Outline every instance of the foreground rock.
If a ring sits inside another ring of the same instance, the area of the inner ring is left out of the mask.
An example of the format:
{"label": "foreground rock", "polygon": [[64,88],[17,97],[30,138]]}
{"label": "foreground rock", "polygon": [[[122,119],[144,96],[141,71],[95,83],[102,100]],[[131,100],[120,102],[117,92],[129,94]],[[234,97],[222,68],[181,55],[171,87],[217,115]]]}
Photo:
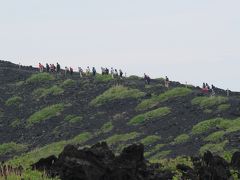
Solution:
{"label": "foreground rock", "polygon": [[163,180],[172,179],[174,174],[169,171],[159,172],[155,171],[159,166],[150,166],[144,158],[143,154],[144,152],[144,146],[135,144],[125,148],[119,156],[115,156],[109,148],[106,143],[99,143],[89,148],[79,149],[79,146],[70,145],[66,146],[61,154],[60,154],[58,159],[52,156],[45,159],[41,159],[38,163],[32,165],[32,169],[45,170],[51,177],[58,176],[63,180]]}
{"label": "foreground rock", "polygon": [[[47,172],[48,176],[54,177],[58,176],[63,180],[169,180],[173,179],[174,174],[170,171],[167,170],[161,171],[163,165],[157,164],[151,164],[146,161],[143,155],[144,153],[144,146],[140,144],[138,145],[134,144],[124,149],[119,156],[115,156],[104,141],[103,143],[99,143],[89,148],[80,149],[80,147],[72,145],[67,145],[57,159],[55,156],[49,156],[48,158],[42,159],[38,162],[32,165],[32,168],[38,170]],[[231,164],[219,156],[215,155],[208,151],[204,155],[203,157],[192,157],[191,160],[194,167],[189,167],[184,164],[178,164],[176,168],[181,172],[182,176],[178,178],[185,180],[228,180],[233,178],[230,170],[235,170],[235,172],[239,174],[240,168],[240,152],[236,152],[232,157]]]}

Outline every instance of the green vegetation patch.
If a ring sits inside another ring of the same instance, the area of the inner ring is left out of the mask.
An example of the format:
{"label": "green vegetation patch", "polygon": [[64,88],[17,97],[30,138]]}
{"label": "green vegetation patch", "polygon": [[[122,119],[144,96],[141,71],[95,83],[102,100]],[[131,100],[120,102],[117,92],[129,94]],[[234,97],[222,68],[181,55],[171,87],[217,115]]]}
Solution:
{"label": "green vegetation patch", "polygon": [[168,100],[172,98],[180,97],[185,96],[191,93],[192,91],[191,89],[182,87],[179,87],[172,89],[165,92],[157,96],[153,96],[152,98],[144,100],[136,107],[136,110],[140,111],[142,110],[146,110],[151,108],[157,105],[161,102],[167,101]]}
{"label": "green vegetation patch", "polygon": [[6,107],[7,106],[14,106],[12,105],[17,106],[22,102],[22,98],[18,96],[14,96],[10,98],[5,102]]}
{"label": "green vegetation patch", "polygon": [[66,145],[71,144],[82,144],[92,138],[92,137],[91,133],[87,132],[84,132],[80,134],[72,139],[68,140],[65,140],[53,143],[40,148],[36,148],[36,149],[23,155],[16,157],[9,161],[10,164],[18,166],[19,165],[21,165],[25,167],[29,167],[32,164],[38,161],[39,159],[49,157],[47,156],[53,155],[58,156],[63,150]]}
{"label": "green vegetation patch", "polygon": [[151,149],[144,153],[144,156],[148,158],[149,157],[153,154],[156,154],[159,150],[160,152],[161,148],[162,148],[166,145],[164,144],[158,144],[154,146],[151,148]]}
{"label": "green vegetation patch", "polygon": [[113,80],[112,76],[110,75],[102,75],[98,74],[95,76],[95,80],[101,82],[107,82]]}
{"label": "green vegetation patch", "polygon": [[231,105],[229,104],[222,104],[218,106],[217,110],[220,112],[225,111],[229,109]]}
{"label": "green vegetation patch", "polygon": [[211,129],[218,128],[225,130],[226,133],[235,132],[240,130],[240,118],[235,119],[231,120],[232,119],[214,118],[216,119],[212,119],[206,120],[201,122],[196,125],[193,126],[192,130],[192,134],[200,134],[207,131]]}
{"label": "green vegetation patch", "polygon": [[162,139],[160,138],[162,137],[155,135],[150,135],[152,136],[148,136],[141,140],[140,142],[146,146],[154,143]]}
{"label": "green vegetation patch", "polygon": [[62,84],[62,87],[67,88],[68,87],[72,87],[76,85],[76,81],[71,79],[69,79],[65,80]]}
{"label": "green vegetation patch", "polygon": [[110,102],[114,100],[119,100],[128,98],[132,98],[136,99],[141,97],[145,95],[146,94],[142,92],[137,89],[132,89],[119,85],[117,86],[112,87],[106,91],[101,95],[97,97],[93,100],[91,101],[90,105],[96,106],[100,106],[106,103]]}
{"label": "green vegetation patch", "polygon": [[203,108],[207,108],[223,104],[227,102],[228,100],[228,98],[227,97],[219,96],[214,96],[208,97],[205,96],[201,97],[197,97],[195,98],[191,101],[193,105],[199,105]]}
{"label": "green vegetation patch", "polygon": [[6,178],[8,180],[26,180],[24,179],[29,180],[61,180],[58,178],[50,178],[44,173],[38,171],[34,171],[29,169],[28,170],[24,170],[22,174],[21,173],[21,177],[20,175],[16,175],[15,173],[9,173]]}
{"label": "green vegetation patch", "polygon": [[132,140],[140,136],[140,133],[136,132],[130,132],[132,133],[120,134],[116,134],[106,139],[106,141],[109,145],[118,143],[122,142],[126,142],[127,141]]}
{"label": "green vegetation patch", "polygon": [[180,144],[188,141],[190,137],[188,134],[182,134],[178,136],[174,139],[174,144]]}
{"label": "green vegetation patch", "polygon": [[204,141],[213,142],[217,142],[223,139],[224,133],[225,135],[225,131],[218,131],[216,132],[215,132],[211,134],[204,139]]}
{"label": "green vegetation patch", "polygon": [[36,73],[38,74],[34,74],[26,80],[26,83],[30,84],[33,83],[42,83],[48,81],[54,80],[55,79],[51,74],[47,73]]}
{"label": "green vegetation patch", "polygon": [[25,151],[27,149],[27,145],[22,144],[18,144],[14,142],[9,142],[11,143],[5,143],[0,145],[0,154],[1,156],[4,155],[11,153],[17,153]]}
{"label": "green vegetation patch", "polygon": [[83,119],[83,117],[75,115],[68,115],[63,119],[66,121],[71,122],[69,123],[74,123],[81,122]]}
{"label": "green vegetation patch", "polygon": [[111,121],[110,121],[106,123],[100,128],[100,133],[107,133],[111,131],[112,131],[113,127],[114,127]]}
{"label": "green vegetation patch", "polygon": [[165,116],[171,112],[171,109],[167,107],[161,107],[163,108],[159,108],[148,112],[143,114],[138,115],[131,119],[128,123],[130,125],[137,125],[153,119],[158,118]]}
{"label": "green vegetation patch", "polygon": [[16,118],[11,124],[10,126],[14,128],[15,128],[21,125],[21,122],[19,118]]}
{"label": "green vegetation patch", "polygon": [[153,160],[160,159],[164,158],[170,154],[171,154],[172,151],[170,150],[164,150],[166,151],[161,151],[150,157],[150,161]]}
{"label": "green vegetation patch", "polygon": [[39,88],[33,91],[32,95],[33,93],[33,97],[34,96],[38,98],[47,97],[45,96],[51,95],[55,95],[53,96],[59,95],[64,93],[64,90],[62,88],[55,85],[49,88]]}
{"label": "green vegetation patch", "polygon": [[37,112],[36,112],[27,119],[28,126],[30,126],[36,123],[40,123],[39,122],[47,120],[51,118],[59,115],[59,113],[61,113],[64,109],[64,105],[62,104],[54,104],[56,105],[52,105],[44,108]]}
{"label": "green vegetation patch", "polygon": [[216,153],[221,155],[224,151],[224,149],[227,143],[228,143],[227,139],[226,141],[222,141],[224,142],[213,144],[215,143],[206,144],[200,148],[199,153],[202,155],[205,153],[203,152],[210,151],[213,153]]}

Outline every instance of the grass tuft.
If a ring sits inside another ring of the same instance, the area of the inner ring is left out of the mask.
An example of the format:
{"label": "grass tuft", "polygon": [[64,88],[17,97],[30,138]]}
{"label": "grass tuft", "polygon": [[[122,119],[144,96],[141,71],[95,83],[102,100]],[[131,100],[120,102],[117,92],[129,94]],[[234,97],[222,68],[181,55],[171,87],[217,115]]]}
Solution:
{"label": "grass tuft", "polygon": [[53,80],[55,79],[51,74],[47,73],[36,73],[38,74],[34,74],[26,80],[26,83],[30,84],[33,83],[40,83]]}
{"label": "grass tuft", "polygon": [[141,140],[140,142],[146,146],[147,146],[156,142],[162,139],[160,138],[162,137],[155,135],[150,135],[152,136],[148,136]]}
{"label": "grass tuft", "polygon": [[38,98],[40,98],[45,97],[51,95],[55,95],[53,96],[59,95],[64,93],[64,90],[62,88],[55,85],[49,88],[39,88],[33,91],[32,95],[33,93],[33,97],[34,96]]}
{"label": "grass tuft", "polygon": [[0,145],[0,154],[1,156],[11,153],[17,153],[25,151],[27,149],[27,145],[22,144],[18,144],[14,142],[9,142],[11,143],[5,143]]}
{"label": "grass tuft", "polygon": [[143,114],[138,115],[131,119],[128,123],[128,125],[138,125],[145,122],[153,119],[158,118],[165,116],[171,112],[170,108],[166,107],[161,107],[163,108],[159,108],[148,112]]}
{"label": "grass tuft", "polygon": [[220,143],[215,144],[211,143],[210,144],[206,144],[200,148],[199,152],[202,156],[204,153],[204,152],[208,151],[208,150],[212,152],[212,153],[216,153],[220,155],[224,152],[224,149],[227,143],[228,143],[227,139],[226,141],[224,141]]}
{"label": "grass tuft", "polygon": [[132,98],[136,99],[141,97],[145,95],[146,94],[142,92],[137,89],[132,89],[119,85],[111,88],[106,91],[101,95],[97,97],[89,103],[91,104],[89,105],[96,106],[100,106],[107,103],[112,101],[115,100],[119,100],[128,98]]}
{"label": "grass tuft", "polygon": [[228,98],[226,97],[220,96],[216,96],[208,97],[204,96],[202,97],[197,97],[195,98],[191,101],[193,105],[200,105],[200,107],[205,108],[207,108],[223,104],[227,102],[228,100]]}
{"label": "grass tuft", "polygon": [[21,101],[22,103],[22,98],[18,96],[14,96],[10,98],[5,102],[6,107],[7,106],[16,106],[20,105]]}
{"label": "grass tuft", "polygon": [[174,144],[180,144],[184,143],[188,141],[190,137],[188,134],[182,134],[178,136],[174,139]]}
{"label": "grass tuft", "polygon": [[180,97],[185,96],[191,93],[192,91],[191,89],[182,87],[178,87],[173,89],[172,89],[165,92],[157,96],[153,96],[152,98],[144,100],[136,107],[136,110],[140,111],[149,109],[154,107],[160,103],[168,100],[172,98]]}
{"label": "grass tuft", "polygon": [[76,85],[76,81],[71,79],[69,79],[65,80],[62,84],[62,87],[67,88],[68,87],[72,87]]}
{"label": "grass tuft", "polygon": [[213,142],[217,142],[223,139],[223,137],[225,133],[225,131],[219,131],[215,132],[209,135],[205,138],[204,137],[204,141]]}
{"label": "grass tuft", "polygon": [[44,121],[56,116],[59,115],[60,112],[64,110],[64,105],[62,104],[54,104],[56,105],[52,105],[44,108],[37,112],[36,112],[27,119],[28,126],[32,126],[33,124],[38,123],[42,121]]}
{"label": "grass tuft", "polygon": [[67,115],[64,119],[64,120],[69,122],[70,123],[74,123],[81,122],[83,119],[83,117],[74,115]]}

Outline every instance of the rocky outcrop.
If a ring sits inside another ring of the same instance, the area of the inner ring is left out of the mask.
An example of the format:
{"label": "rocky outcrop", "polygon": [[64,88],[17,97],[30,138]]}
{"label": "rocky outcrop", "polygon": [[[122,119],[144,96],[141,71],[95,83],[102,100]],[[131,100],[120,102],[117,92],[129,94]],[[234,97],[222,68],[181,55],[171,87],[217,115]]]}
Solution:
{"label": "rocky outcrop", "polygon": [[[172,179],[173,175],[170,171],[157,172],[156,170],[159,166],[149,165],[147,161],[145,160],[143,155],[144,151],[144,146],[140,144],[141,145],[134,144],[124,149],[119,156],[115,156],[109,148],[107,144],[103,142],[104,143],[99,143],[89,148],[79,149],[78,146],[71,145],[67,145],[59,156],[57,160],[52,156],[46,159],[42,159],[37,163],[32,165],[32,169],[37,169],[43,171],[43,167],[44,169],[51,177],[58,176],[63,180],[153,180]],[[43,162],[47,163],[45,166]]]}

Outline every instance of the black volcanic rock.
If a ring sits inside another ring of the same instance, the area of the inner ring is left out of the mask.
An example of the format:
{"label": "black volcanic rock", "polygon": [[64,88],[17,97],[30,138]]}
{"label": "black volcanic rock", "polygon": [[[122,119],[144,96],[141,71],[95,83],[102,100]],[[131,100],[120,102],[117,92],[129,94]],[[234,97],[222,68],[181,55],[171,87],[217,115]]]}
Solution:
{"label": "black volcanic rock", "polygon": [[[108,147],[106,143],[102,142],[104,143],[99,143],[89,148],[79,149],[78,146],[71,145],[67,145],[52,166],[47,169],[44,168],[51,177],[58,176],[63,180],[159,180],[163,180],[172,179],[173,175],[170,171],[156,172],[153,166],[149,166],[143,156],[144,148],[143,144],[138,145],[134,144],[124,149],[120,155],[116,157],[115,156]],[[31,166],[39,170],[43,170],[42,166],[43,167],[47,167],[49,163],[48,159],[52,159],[52,156],[44,160],[42,159],[38,162]],[[42,164],[46,161],[46,165]]]}

